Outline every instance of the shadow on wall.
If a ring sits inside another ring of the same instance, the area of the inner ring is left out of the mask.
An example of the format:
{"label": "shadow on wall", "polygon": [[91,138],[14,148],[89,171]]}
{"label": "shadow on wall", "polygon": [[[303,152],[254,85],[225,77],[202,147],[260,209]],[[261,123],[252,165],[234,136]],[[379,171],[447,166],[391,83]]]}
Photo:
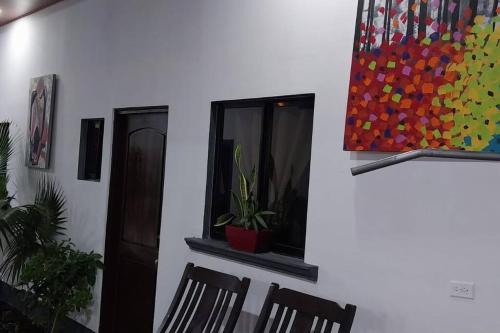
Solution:
{"label": "shadow on wall", "polygon": [[[381,312],[377,313],[370,310],[370,309],[358,306],[356,310],[356,314],[351,331],[353,333],[378,333],[387,332],[387,325],[388,320],[387,315]],[[361,317],[364,319],[362,321],[356,319],[356,317]],[[401,326],[400,332],[404,332],[404,330]],[[358,326],[361,321],[362,323],[362,327]]]}

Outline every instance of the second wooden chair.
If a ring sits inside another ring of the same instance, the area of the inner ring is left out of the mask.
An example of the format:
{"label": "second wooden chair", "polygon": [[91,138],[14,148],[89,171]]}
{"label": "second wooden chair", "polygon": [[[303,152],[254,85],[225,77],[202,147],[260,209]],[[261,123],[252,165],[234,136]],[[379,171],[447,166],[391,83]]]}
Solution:
{"label": "second wooden chair", "polygon": [[[348,304],[343,309],[338,303],[289,289],[280,289],[278,284],[272,284],[270,288],[258,320],[254,333],[264,333],[268,324],[271,325],[269,333],[283,332],[300,333],[310,332],[319,333],[329,333],[333,332],[334,324],[339,324],[338,333],[349,333],[352,325],[356,310],[356,306]],[[272,309],[277,304],[277,310],[273,320],[269,323]]]}

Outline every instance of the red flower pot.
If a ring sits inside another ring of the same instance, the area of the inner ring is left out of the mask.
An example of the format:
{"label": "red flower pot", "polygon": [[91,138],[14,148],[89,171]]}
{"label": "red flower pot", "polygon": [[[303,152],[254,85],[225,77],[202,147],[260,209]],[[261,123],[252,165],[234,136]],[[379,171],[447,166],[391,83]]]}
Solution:
{"label": "red flower pot", "polygon": [[226,237],[231,248],[236,250],[254,253],[258,253],[265,252],[269,251],[271,243],[272,237],[272,230],[261,230],[257,232],[254,230],[247,230],[243,228],[229,225],[225,229]]}

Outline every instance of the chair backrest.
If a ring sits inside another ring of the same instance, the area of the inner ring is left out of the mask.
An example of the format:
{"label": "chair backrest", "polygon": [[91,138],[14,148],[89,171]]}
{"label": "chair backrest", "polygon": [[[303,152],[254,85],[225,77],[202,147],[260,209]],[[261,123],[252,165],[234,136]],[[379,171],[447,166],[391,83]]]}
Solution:
{"label": "chair backrest", "polygon": [[[356,310],[356,306],[348,304],[343,308],[335,302],[288,289],[280,289],[278,284],[272,284],[270,288],[256,325],[254,333],[263,333],[268,325],[271,325],[269,333],[273,333],[277,332],[282,333],[287,332],[296,333],[303,332],[326,333],[333,332],[334,324],[339,324],[338,333],[349,333],[352,325]],[[276,313],[273,319],[269,323],[272,310],[277,307]]]}
{"label": "chair backrest", "polygon": [[248,290],[250,279],[245,278],[241,280],[234,276],[200,267],[195,267],[193,263],[188,263],[186,267],[174,298],[158,332],[163,333],[170,333],[185,332],[189,333],[206,332],[220,332],[222,328],[224,333],[233,332]]}

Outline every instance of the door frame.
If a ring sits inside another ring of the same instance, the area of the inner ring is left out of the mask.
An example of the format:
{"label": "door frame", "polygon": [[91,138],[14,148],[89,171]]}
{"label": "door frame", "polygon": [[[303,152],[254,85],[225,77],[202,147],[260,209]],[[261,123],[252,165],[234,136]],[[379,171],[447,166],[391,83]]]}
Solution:
{"label": "door frame", "polygon": [[[119,125],[119,121],[128,115],[139,114],[166,113],[167,117],[167,127],[166,129],[167,137],[164,154],[164,166],[161,179],[162,185],[161,201],[163,206],[163,198],[165,186],[166,152],[168,141],[168,120],[169,108],[166,104],[159,106],[129,107],[113,109],[113,120],[110,167],[109,176],[109,186],[105,240],[103,277],[101,295],[99,331],[106,332],[113,324],[114,317],[112,314],[113,306],[113,302],[116,298],[111,287],[113,283],[117,267],[117,235],[119,236],[120,221],[115,217],[117,213],[114,209],[116,201],[122,199],[117,192],[116,185],[120,180],[116,169],[121,167],[119,164],[120,160],[117,158],[120,152],[117,144],[118,134],[117,128]],[[161,230],[161,220],[163,220],[163,210],[162,208],[159,234]],[[158,252],[160,245],[160,239],[158,239]]]}

